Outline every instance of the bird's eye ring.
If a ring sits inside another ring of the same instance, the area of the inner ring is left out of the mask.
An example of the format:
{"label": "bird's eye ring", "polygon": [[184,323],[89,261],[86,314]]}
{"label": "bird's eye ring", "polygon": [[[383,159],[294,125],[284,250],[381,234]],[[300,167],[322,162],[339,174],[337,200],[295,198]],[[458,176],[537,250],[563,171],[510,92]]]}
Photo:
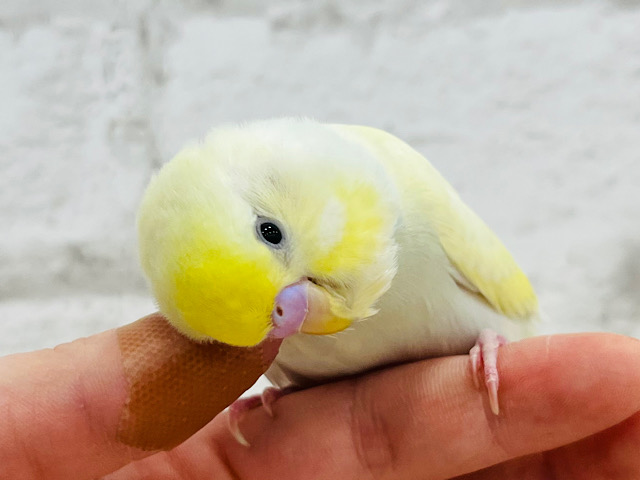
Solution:
{"label": "bird's eye ring", "polygon": [[284,240],[284,236],[283,231],[276,221],[267,218],[259,217],[256,224],[257,233],[260,239],[269,246],[276,248],[280,248]]}

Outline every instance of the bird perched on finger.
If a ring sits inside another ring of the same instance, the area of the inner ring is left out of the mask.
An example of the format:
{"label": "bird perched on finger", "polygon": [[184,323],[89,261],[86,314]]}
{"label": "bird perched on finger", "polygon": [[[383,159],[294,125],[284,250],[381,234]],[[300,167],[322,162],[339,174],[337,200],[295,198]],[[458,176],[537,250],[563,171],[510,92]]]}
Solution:
{"label": "bird perched on finger", "polygon": [[424,157],[395,136],[371,127],[324,124],[304,119],[276,119],[214,129],[204,142],[187,147],[162,168],[149,185],[139,213],[140,258],[163,315],[184,334],[199,341],[213,340],[237,346],[254,346],[268,336],[285,338],[267,376],[277,387],[304,387],[398,362],[470,352],[473,370],[483,366],[491,410],[498,414],[497,348],[504,341],[528,336],[538,315],[538,302],[529,281],[501,242]]}

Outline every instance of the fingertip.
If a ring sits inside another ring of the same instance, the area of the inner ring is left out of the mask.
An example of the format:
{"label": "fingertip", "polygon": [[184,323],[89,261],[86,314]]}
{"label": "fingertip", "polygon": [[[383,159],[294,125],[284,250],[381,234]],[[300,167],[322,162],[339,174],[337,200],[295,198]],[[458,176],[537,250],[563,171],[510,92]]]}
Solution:
{"label": "fingertip", "polygon": [[118,422],[127,397],[127,386],[114,330],[44,350],[0,358],[0,389],[6,414],[0,429],[0,456],[4,471],[13,474],[10,478],[45,478],[49,479],[90,478],[104,474],[143,454],[116,441]]}
{"label": "fingertip", "polygon": [[[578,405],[582,406],[580,413],[585,419],[589,414],[599,419],[607,418],[614,422],[617,414],[620,421],[632,413],[637,406],[635,399],[640,398],[640,342],[636,339],[621,335],[605,333],[585,333],[535,337],[504,346],[499,357],[499,366],[501,373],[501,391],[504,407],[512,410],[520,405],[534,402],[541,406],[550,403],[561,414],[568,413]],[[612,409],[609,402],[617,397],[616,408]],[[602,395],[606,391],[610,395]]]}
{"label": "fingertip", "polygon": [[179,445],[202,428],[253,384],[266,369],[280,342],[269,342],[252,347],[240,348],[215,342],[207,343],[195,342],[183,336],[159,314],[152,314],[124,327],[49,349],[0,359],[0,401],[11,413],[10,422],[0,423],[0,461],[5,471],[15,473],[11,478],[44,478],[39,472],[46,472],[46,479],[94,478],[113,471],[132,461]]}

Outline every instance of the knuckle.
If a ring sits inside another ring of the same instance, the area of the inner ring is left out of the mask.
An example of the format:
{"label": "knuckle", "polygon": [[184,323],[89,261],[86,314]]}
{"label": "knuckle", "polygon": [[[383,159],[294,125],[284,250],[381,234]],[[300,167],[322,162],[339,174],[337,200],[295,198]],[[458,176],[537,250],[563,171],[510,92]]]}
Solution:
{"label": "knuckle", "polygon": [[355,456],[360,467],[365,475],[372,480],[376,480],[390,477],[396,470],[396,460],[397,454],[393,440],[390,435],[388,420],[379,409],[374,397],[370,393],[365,383],[361,381],[355,381],[353,387],[351,406],[351,433],[353,441]]}

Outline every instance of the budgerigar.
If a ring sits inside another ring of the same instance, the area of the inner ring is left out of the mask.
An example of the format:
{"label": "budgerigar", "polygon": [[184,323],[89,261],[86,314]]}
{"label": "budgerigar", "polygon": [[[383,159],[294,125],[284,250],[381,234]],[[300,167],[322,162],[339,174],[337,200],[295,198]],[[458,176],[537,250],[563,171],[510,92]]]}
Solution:
{"label": "budgerigar", "polygon": [[303,119],[276,119],[214,129],[204,142],[185,148],[159,172],[148,187],[138,216],[141,260],[162,312],[181,332],[197,340],[214,340],[240,346],[256,345],[268,335],[286,337],[267,376],[278,387],[303,387],[393,363],[470,352],[474,366],[482,359],[492,409],[498,413],[496,350],[503,337],[513,340],[531,334],[539,305],[529,281],[500,241],[425,158],[399,139],[383,131],[369,127],[325,124]]}

